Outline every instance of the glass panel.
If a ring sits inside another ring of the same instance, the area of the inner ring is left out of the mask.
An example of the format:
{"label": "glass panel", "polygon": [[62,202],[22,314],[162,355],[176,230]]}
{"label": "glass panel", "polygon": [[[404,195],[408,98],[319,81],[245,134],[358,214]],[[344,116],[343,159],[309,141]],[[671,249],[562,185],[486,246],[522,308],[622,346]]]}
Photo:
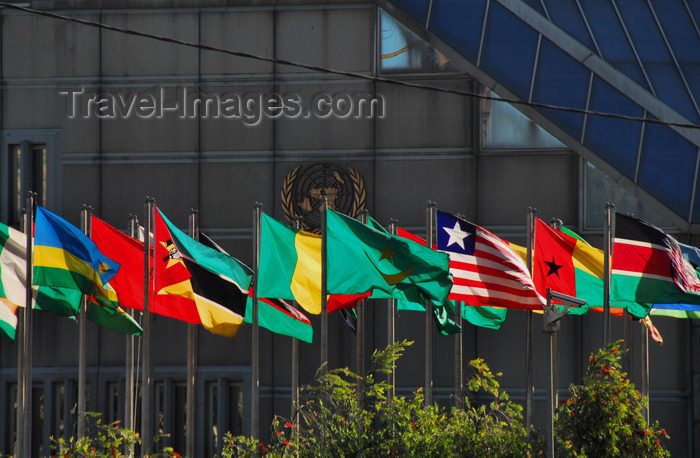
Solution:
{"label": "glass panel", "polygon": [[33,191],[37,192],[37,205],[45,205],[48,187],[47,182],[47,150],[46,145],[34,144],[32,147],[33,160],[32,165],[32,178],[30,186]]}
{"label": "glass panel", "polygon": [[228,389],[228,400],[229,404],[228,409],[228,424],[229,430],[234,436],[242,434],[243,397],[242,384],[239,382],[229,382]]}
{"label": "glass panel", "polygon": [[484,48],[480,67],[496,80],[520,98],[526,101],[529,97],[530,82],[537,45],[537,33],[512,14],[493,1],[490,8],[486,30]]}
{"label": "glass panel", "polygon": [[485,0],[442,0],[434,2],[431,15],[429,30],[441,39],[450,45],[471,61],[475,63],[477,59],[486,4]]}
{"label": "glass panel", "polygon": [[[627,120],[596,116],[589,116],[584,144],[599,155],[607,162],[622,172],[630,179],[634,179],[636,167],[638,146],[640,137],[641,123]],[[594,111],[638,117],[642,117],[642,110],[609,85],[596,77],[593,84],[590,109]]]}
{"label": "glass panel", "polygon": [[392,0],[393,5],[394,4],[410,16],[420,24],[423,25],[426,23],[428,9],[430,0]]}
{"label": "glass panel", "polygon": [[51,434],[58,439],[60,437],[65,438],[66,430],[66,425],[65,410],[66,406],[65,391],[65,383],[55,383],[54,386],[53,395],[54,415]]}
{"label": "glass panel", "polygon": [[211,381],[206,383],[207,391],[207,398],[206,429],[205,433],[206,435],[205,452],[206,456],[212,456],[217,452],[218,442],[218,412],[217,408],[218,404],[218,383],[215,381]]}
{"label": "glass panel", "polygon": [[108,418],[104,419],[110,423],[115,421],[119,419],[119,386],[118,382],[109,382],[107,385],[107,417]]}
{"label": "glass panel", "polygon": [[381,42],[380,69],[381,73],[417,73],[461,72],[459,68],[453,64],[442,54],[433,48],[419,37],[402,25],[384,10],[380,10]]}
{"label": "glass panel", "polygon": [[604,211],[606,202],[614,203],[616,212],[633,214],[646,221],[661,227],[669,228],[673,226],[668,221],[606,175],[597,169],[591,163],[586,163],[585,176],[585,229],[602,229]]}
{"label": "glass panel", "polygon": [[545,3],[552,21],[567,32],[592,51],[596,50],[579,10],[574,0],[547,0]]}
{"label": "glass panel", "polygon": [[[533,89],[533,100],[540,103],[581,109],[585,109],[590,75],[589,71],[579,63],[559,49],[548,40],[543,39],[538,62],[538,66]],[[578,141],[581,137],[581,131],[583,127],[583,115],[559,110],[553,110],[537,109]]]}
{"label": "glass panel", "polygon": [[21,145],[9,145],[8,158],[8,168],[10,176],[9,185],[10,209],[9,216],[10,218],[9,225],[19,226],[22,219],[21,209],[23,208],[22,172],[22,160]]}
{"label": "glass panel", "polygon": [[45,456],[43,445],[44,445],[44,415],[45,411],[44,406],[44,388],[43,383],[34,383],[32,386],[32,407],[31,412],[32,416],[31,439],[31,446],[32,456]]}
{"label": "glass panel", "polygon": [[[504,102],[496,102],[486,99],[482,99],[481,106],[481,132],[482,144],[484,148],[506,148],[510,149],[531,148],[566,148],[563,144],[509,104]],[[486,88],[483,93],[497,98],[497,95]]]}
{"label": "glass panel", "polygon": [[184,452],[186,445],[186,412],[187,390],[185,383],[177,383],[175,386],[175,408],[174,429],[172,433],[170,443],[174,448],[175,451]]}

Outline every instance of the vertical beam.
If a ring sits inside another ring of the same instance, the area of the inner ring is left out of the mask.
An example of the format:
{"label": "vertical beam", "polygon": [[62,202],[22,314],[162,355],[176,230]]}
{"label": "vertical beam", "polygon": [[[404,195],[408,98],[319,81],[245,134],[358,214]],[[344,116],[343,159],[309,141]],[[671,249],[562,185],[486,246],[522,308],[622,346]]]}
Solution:
{"label": "vertical beam", "polygon": [[[186,452],[186,456],[194,456],[195,447],[196,401],[196,368],[197,360],[196,347],[196,329],[194,324],[188,323],[187,367],[186,396],[186,422],[185,426]],[[198,210],[190,209],[189,218],[189,234],[194,240],[199,240],[199,227]]]}
{"label": "vertical beam", "polygon": [[[392,346],[395,342],[395,330],[397,299],[388,299],[387,302],[388,307],[387,310],[387,344]],[[391,400],[395,395],[396,382],[395,373],[395,364],[392,364],[392,368],[387,377],[389,386],[387,397]],[[394,219],[390,219],[390,232],[393,236],[397,234],[398,221]]]}
{"label": "vertical beam", "polygon": [[254,250],[253,257],[253,269],[255,274],[254,281],[255,283],[253,296],[252,321],[252,329],[251,394],[251,436],[256,438],[259,437],[259,388],[260,384],[259,367],[259,326],[257,286],[260,257],[260,237],[262,209],[262,203],[255,201],[254,206],[253,246]]}
{"label": "vertical beam", "polygon": [[[84,293],[81,298],[79,316],[79,355],[78,370],[78,407],[77,430],[77,439],[79,440],[85,437],[86,433],[86,400],[87,396],[86,377],[87,379],[86,368],[87,338],[87,297]],[[84,204],[81,211],[81,229],[86,236],[90,237],[89,217],[90,218],[92,207]]]}
{"label": "vertical beam", "polygon": [[[147,456],[150,452],[152,443],[151,390],[152,386],[151,363],[151,325],[150,306],[151,294],[157,273],[155,267],[155,256],[157,236],[154,221],[155,199],[147,197],[145,201],[145,207],[146,229],[144,239],[144,297],[142,351],[142,362],[143,360],[141,391],[142,404],[141,409],[141,437],[142,441],[141,456]],[[151,235],[153,240],[153,247],[151,247]],[[153,250],[153,257],[150,256]]]}
{"label": "vertical beam", "polygon": [[610,296],[611,268],[611,258],[614,245],[614,205],[610,203],[606,203],[604,217],[604,239],[603,243],[604,247],[604,295],[603,299],[604,311],[603,336],[603,347],[611,342]]}
{"label": "vertical beam", "polygon": [[[532,335],[533,329],[533,311],[527,311],[526,336],[526,427],[529,432],[534,422],[534,391],[533,360]],[[537,211],[535,208],[529,208],[527,222],[527,264],[528,270],[532,275],[533,265],[533,251],[535,236],[535,226]]]}
{"label": "vertical beam", "polygon": [[321,216],[321,229],[322,237],[321,262],[322,266],[321,271],[321,332],[320,343],[321,347],[320,351],[321,355],[322,374],[328,373],[328,329],[327,294],[327,209],[328,207],[327,198],[324,193],[321,200],[320,210]]}
{"label": "vertical beam", "polygon": [[[427,300],[424,302],[425,308],[425,376],[424,384],[425,406],[433,404],[433,361],[432,357],[433,347],[433,328],[432,317],[433,311],[431,302]],[[426,239],[427,247],[432,247],[434,239],[434,225],[436,206],[436,202],[428,201],[426,209]]]}

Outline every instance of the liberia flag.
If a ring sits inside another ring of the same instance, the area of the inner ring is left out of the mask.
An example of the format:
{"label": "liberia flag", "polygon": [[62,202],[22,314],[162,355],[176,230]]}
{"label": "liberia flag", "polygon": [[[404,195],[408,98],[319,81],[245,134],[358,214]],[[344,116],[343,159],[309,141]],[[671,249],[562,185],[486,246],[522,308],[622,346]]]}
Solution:
{"label": "liberia flag", "polygon": [[530,310],[541,310],[547,302],[535,289],[531,276],[524,261],[513,249],[508,242],[499,238],[487,230],[448,213],[437,211],[438,231],[438,250],[447,252],[450,259],[449,264],[454,284],[447,298],[465,302],[469,305],[481,305]]}

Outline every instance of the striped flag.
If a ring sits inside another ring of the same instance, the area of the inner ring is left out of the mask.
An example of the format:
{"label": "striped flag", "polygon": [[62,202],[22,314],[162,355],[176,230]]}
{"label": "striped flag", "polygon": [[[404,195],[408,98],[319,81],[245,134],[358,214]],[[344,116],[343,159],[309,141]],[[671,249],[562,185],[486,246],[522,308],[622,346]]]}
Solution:
{"label": "striped flag", "polygon": [[16,311],[18,307],[26,305],[26,288],[25,284],[26,274],[26,235],[12,228],[0,223],[0,334],[14,340],[17,323]]}
{"label": "striped flag", "polygon": [[525,263],[515,252],[509,243],[499,238],[487,230],[448,213],[437,211],[438,231],[438,250],[448,252],[450,259],[450,269],[454,284],[448,298],[465,302],[469,305],[492,306],[530,310],[541,310],[547,302],[536,290]]}

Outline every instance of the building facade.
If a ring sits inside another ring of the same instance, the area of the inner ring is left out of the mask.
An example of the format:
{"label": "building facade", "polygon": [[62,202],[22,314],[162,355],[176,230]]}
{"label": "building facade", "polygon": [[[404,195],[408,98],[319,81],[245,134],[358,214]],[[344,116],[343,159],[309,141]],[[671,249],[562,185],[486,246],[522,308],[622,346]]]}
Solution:
{"label": "building facade", "polygon": [[[166,8],[159,2],[76,2],[31,2],[32,11],[8,8],[0,9],[0,137],[1,220],[17,227],[27,190],[39,192],[39,203],[77,225],[83,204],[94,206],[96,216],[125,231],[130,213],[144,219],[144,199],[149,195],[172,221],[186,229],[190,208],[199,210],[201,230],[246,264],[252,265],[254,203],[261,202],[265,213],[286,222],[291,204],[287,188],[293,180],[313,189],[313,172],[322,165],[356,173],[355,190],[362,187],[365,209],[383,225],[395,218],[401,227],[424,237],[428,201],[443,210],[456,213],[514,243],[525,244],[528,208],[536,208],[541,219],[558,218],[596,245],[601,245],[604,202],[615,202],[619,211],[631,211],[677,234],[681,241],[697,242],[697,232],[678,225],[646,195],[625,190],[579,153],[496,96],[458,60],[409,26],[403,16],[388,14],[388,5],[362,1],[312,3],[307,1],[179,2]],[[210,456],[220,448],[224,432],[250,433],[251,328],[244,325],[233,341],[197,330],[197,369],[196,456]],[[698,333],[691,320],[655,319],[665,344],[650,346],[651,419],[658,419],[672,437],[665,445],[675,454],[695,454],[700,414],[697,410]],[[78,355],[77,325],[72,320],[36,312],[33,341],[33,452],[48,455],[51,437],[74,435]],[[160,443],[184,450],[187,324],[155,315],[152,324],[154,431],[171,434]],[[465,324],[463,336],[464,360],[480,357],[502,374],[501,384],[516,400],[525,401],[526,313],[514,309],[498,332]],[[89,323],[88,343],[89,410],[102,412],[106,420],[123,419],[125,391],[125,336]],[[289,416],[291,391],[290,338],[260,330],[260,431],[265,435],[274,415]],[[564,320],[559,334],[560,394],[583,377],[589,355],[602,345],[602,317],[594,314]],[[397,365],[397,391],[407,393],[423,385],[424,314],[402,311],[397,318],[397,338],[415,341]],[[4,340],[0,344],[0,453],[13,453],[18,345]],[[435,335],[433,351],[434,391],[436,401],[448,405],[453,391],[454,339]],[[544,429],[548,387],[547,340],[536,315],[534,330],[535,425]],[[329,367],[355,366],[355,336],[339,316],[329,316]],[[386,301],[368,303],[367,349],[387,345]],[[628,337],[630,378],[641,385],[643,326],[634,322]],[[317,338],[314,344],[300,343],[300,384],[310,382],[321,361]],[[613,338],[623,337],[622,320],[613,320]],[[312,317],[317,336],[321,321]]]}

